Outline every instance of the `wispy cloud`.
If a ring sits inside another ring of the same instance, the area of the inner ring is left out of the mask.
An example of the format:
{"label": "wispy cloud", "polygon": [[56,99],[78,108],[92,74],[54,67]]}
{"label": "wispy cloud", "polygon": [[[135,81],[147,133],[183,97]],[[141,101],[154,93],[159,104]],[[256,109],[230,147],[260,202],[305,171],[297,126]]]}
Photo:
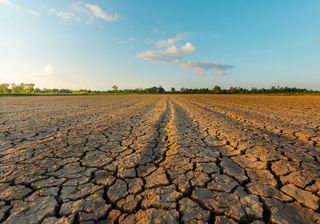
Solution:
{"label": "wispy cloud", "polygon": [[124,44],[126,44],[131,43],[136,41],[136,39],[132,37],[130,37],[126,40],[120,40],[119,43]]}
{"label": "wispy cloud", "polygon": [[[157,41],[155,45],[160,49],[148,51],[143,52],[137,55],[138,58],[145,60],[153,60],[165,63],[172,64],[176,65],[183,69],[188,69],[194,71],[198,75],[205,75],[209,73],[216,75],[226,75],[226,71],[233,68],[235,66],[216,62],[212,61],[208,61],[204,62],[200,61],[190,61],[183,58],[190,55],[195,51],[195,47],[189,42],[186,43],[180,47],[176,47],[176,43],[181,40],[186,36],[181,34],[175,37],[165,40]],[[168,47],[165,49],[161,48],[163,47]]]}
{"label": "wispy cloud", "polygon": [[14,4],[9,0],[0,0],[0,4],[3,4],[8,6],[12,6]]}
{"label": "wispy cloud", "polygon": [[114,21],[118,20],[119,16],[118,14],[109,14],[107,13],[101,8],[97,5],[91,4],[86,4],[85,7],[91,12],[94,17],[107,21]]}
{"label": "wispy cloud", "polygon": [[81,20],[81,18],[75,14],[71,12],[67,11],[63,11],[63,10],[60,11],[56,10],[58,9],[52,8],[48,11],[51,13],[61,18],[66,21],[71,22],[80,22]]}
{"label": "wispy cloud", "polygon": [[91,24],[95,23],[96,20],[100,20],[108,22],[117,21],[120,17],[120,15],[116,14],[110,14],[108,13],[99,6],[94,4],[84,4],[80,2],[76,2],[78,3],[72,3],[70,7],[69,8],[64,10],[60,10],[53,8],[49,9],[50,13],[51,13],[59,17],[68,22],[79,22],[83,21],[87,24]]}
{"label": "wispy cloud", "polygon": [[226,75],[226,70],[232,69],[234,67],[233,65],[229,65],[216,62],[202,62],[178,60],[176,63],[178,65],[182,68],[187,69],[192,69],[198,75],[205,75],[206,73],[211,71],[213,75]]}
{"label": "wispy cloud", "polygon": [[175,46],[168,47],[168,48],[164,50],[160,50],[148,51],[142,53],[138,55],[139,58],[144,59],[158,60],[164,58],[168,59],[168,57],[179,58],[190,54],[194,52],[195,49],[191,43],[188,42],[180,48]]}
{"label": "wispy cloud", "polygon": [[156,42],[156,46],[159,47],[166,47],[175,45],[176,43],[177,42],[184,39],[188,34],[189,33],[183,33],[179,34],[172,38],[170,38],[166,40],[161,40]]}
{"label": "wispy cloud", "polygon": [[35,11],[30,9],[26,9],[25,11],[30,14],[36,17],[40,17],[40,14],[39,13]]}
{"label": "wispy cloud", "polygon": [[9,7],[13,8],[17,10],[17,12],[23,13],[24,12],[32,15],[36,17],[40,17],[40,14],[34,10],[27,8],[26,8],[22,5],[15,3],[14,3],[10,0],[0,0],[0,5],[3,4],[1,5],[11,6]]}

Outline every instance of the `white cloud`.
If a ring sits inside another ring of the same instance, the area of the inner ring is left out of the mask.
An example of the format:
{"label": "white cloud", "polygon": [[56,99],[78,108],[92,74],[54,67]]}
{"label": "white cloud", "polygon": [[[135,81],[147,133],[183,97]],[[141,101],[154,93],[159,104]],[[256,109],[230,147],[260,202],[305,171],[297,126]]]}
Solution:
{"label": "white cloud", "polygon": [[107,13],[97,5],[91,4],[86,4],[85,7],[92,13],[94,17],[107,21],[114,21],[118,20],[119,16],[118,14],[112,14],[112,15]]}
{"label": "white cloud", "polygon": [[187,33],[183,33],[179,34],[172,38],[170,38],[166,40],[161,40],[156,42],[156,46],[159,47],[166,47],[175,45],[176,43],[177,42],[183,39],[187,36]]}
{"label": "white cloud", "polygon": [[54,73],[54,68],[52,64],[47,64],[43,69],[42,73],[40,74],[44,76],[50,75]]}
{"label": "white cloud", "polygon": [[194,52],[195,49],[193,45],[189,42],[188,42],[180,48],[175,47],[177,46],[172,46],[168,48],[164,51],[165,55],[171,55],[175,56],[180,57],[187,55],[188,55]]}
{"label": "white cloud", "polygon": [[[72,3],[70,7],[68,9],[64,10],[58,10],[54,8],[52,8],[48,11],[53,14],[69,22],[79,22],[83,21],[87,24],[90,25],[95,23],[97,19],[109,22],[118,20],[120,16],[117,14],[109,14],[105,12],[102,8],[97,5],[89,4],[84,4],[80,2],[75,2],[77,3]],[[101,27],[101,25],[98,26]]]}
{"label": "white cloud", "polygon": [[226,75],[226,71],[233,68],[235,66],[216,62],[211,61],[211,62],[192,61],[183,59],[186,56],[191,54],[195,51],[195,47],[189,42],[185,43],[182,47],[177,47],[176,42],[183,39],[182,35],[178,35],[174,38],[169,38],[169,39],[156,42],[156,45],[159,49],[165,46],[169,46],[163,50],[162,49],[154,50],[143,52],[137,55],[138,58],[145,60],[153,60],[165,63],[172,64],[176,65],[183,69],[188,69],[194,71],[198,75],[205,75],[209,73],[216,75]]}
{"label": "white cloud", "polygon": [[187,43],[180,48],[179,48],[175,46],[168,47],[167,49],[163,50],[151,51],[147,51],[142,53],[138,55],[139,58],[144,59],[150,59],[157,60],[164,57],[182,57],[190,54],[194,52],[195,49],[191,43],[187,42]]}
{"label": "white cloud", "polygon": [[198,75],[204,75],[209,72],[210,72],[214,75],[226,75],[226,70],[232,69],[235,66],[220,63],[216,62],[195,62],[189,61],[177,60],[176,63],[178,65],[182,68],[187,69],[191,69]]}
{"label": "white cloud", "polygon": [[40,14],[39,13],[35,11],[30,9],[26,9],[26,12],[36,17],[40,17]]}
{"label": "white cloud", "polygon": [[146,55],[142,56],[141,54],[137,57],[146,60],[153,60],[165,63],[172,64],[176,65],[183,69],[189,69],[193,71],[198,75],[202,75],[201,76],[205,75],[209,73],[213,75],[220,75],[218,76],[226,75],[226,71],[232,69],[234,66],[211,61],[212,62],[205,62],[193,61],[185,60],[178,58],[173,58],[165,57],[158,55]]}
{"label": "white cloud", "polygon": [[1,4],[9,6],[15,9],[19,12],[25,12],[30,14],[36,17],[40,17],[40,14],[37,12],[31,9],[26,8],[21,5],[20,5],[16,3],[14,3],[10,0],[0,0],[0,6]]}
{"label": "white cloud", "polygon": [[72,12],[64,11],[59,11],[54,8],[52,8],[48,11],[51,13],[61,18],[66,21],[71,22],[80,22],[81,20],[81,18],[73,13]]}
{"label": "white cloud", "polygon": [[12,6],[13,4],[11,1],[7,0],[0,0],[0,4],[9,5],[7,6]]}

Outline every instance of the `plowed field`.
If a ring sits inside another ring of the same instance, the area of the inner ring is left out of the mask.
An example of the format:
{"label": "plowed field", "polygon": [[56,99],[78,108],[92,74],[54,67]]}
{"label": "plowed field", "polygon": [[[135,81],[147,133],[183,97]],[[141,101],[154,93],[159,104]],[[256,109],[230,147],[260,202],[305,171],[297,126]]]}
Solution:
{"label": "plowed field", "polygon": [[320,223],[320,96],[223,96],[197,95],[139,95],[135,96],[74,96],[42,97],[0,97],[0,222],[8,223],[199,223]]}

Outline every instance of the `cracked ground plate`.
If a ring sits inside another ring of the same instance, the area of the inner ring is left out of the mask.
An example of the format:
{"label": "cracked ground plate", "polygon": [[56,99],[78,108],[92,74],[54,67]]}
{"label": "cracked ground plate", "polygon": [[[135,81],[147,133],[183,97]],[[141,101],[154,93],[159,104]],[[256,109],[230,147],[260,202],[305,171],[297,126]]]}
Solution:
{"label": "cracked ground plate", "polygon": [[141,95],[137,96],[85,96],[33,97],[2,97],[0,111],[0,223],[197,223],[320,223],[320,98],[315,96],[288,97],[251,96],[171,95]]}

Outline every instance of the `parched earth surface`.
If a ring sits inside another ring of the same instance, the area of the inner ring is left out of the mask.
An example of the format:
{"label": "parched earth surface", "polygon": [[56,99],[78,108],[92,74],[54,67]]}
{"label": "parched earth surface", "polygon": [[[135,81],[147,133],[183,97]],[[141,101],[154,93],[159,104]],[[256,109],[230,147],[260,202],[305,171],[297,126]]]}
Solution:
{"label": "parched earth surface", "polygon": [[0,223],[7,223],[165,223],[295,223],[320,223],[320,97],[302,96],[294,97],[183,95],[150,95],[146,96],[67,96],[55,97],[0,97]]}

